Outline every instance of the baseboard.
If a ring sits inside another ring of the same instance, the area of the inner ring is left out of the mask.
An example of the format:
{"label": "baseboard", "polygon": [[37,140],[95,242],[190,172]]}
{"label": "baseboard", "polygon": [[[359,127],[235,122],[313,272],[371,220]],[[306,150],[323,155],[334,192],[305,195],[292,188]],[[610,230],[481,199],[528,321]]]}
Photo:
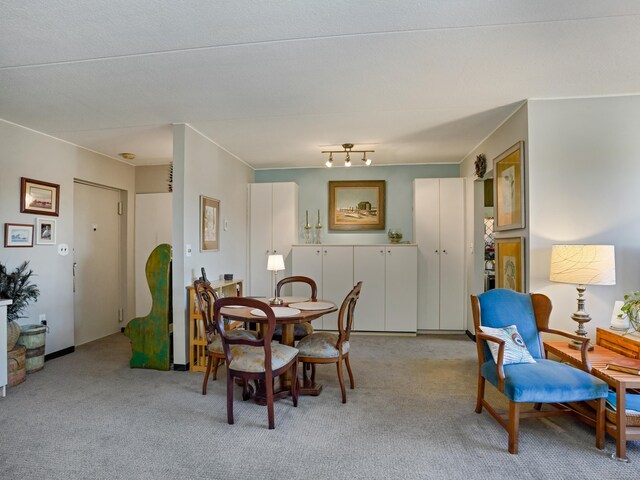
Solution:
{"label": "baseboard", "polygon": [[476,340],[475,335],[468,330],[466,330],[466,334],[471,340],[475,342]]}
{"label": "baseboard", "polygon": [[74,352],[76,347],[72,346],[67,348],[51,353],[45,355],[45,361],[47,361],[66,355]]}
{"label": "baseboard", "polygon": [[189,363],[185,364],[173,364],[173,370],[176,371],[189,371]]}
{"label": "baseboard", "polygon": [[418,335],[461,335],[465,333],[465,331],[461,330],[418,330]]}

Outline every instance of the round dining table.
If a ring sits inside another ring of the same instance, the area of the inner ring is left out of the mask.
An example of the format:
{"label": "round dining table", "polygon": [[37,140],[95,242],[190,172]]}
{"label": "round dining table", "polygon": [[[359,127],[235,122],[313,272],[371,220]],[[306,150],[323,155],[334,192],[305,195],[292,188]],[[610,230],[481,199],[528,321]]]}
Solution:
{"label": "round dining table", "polygon": [[[338,310],[336,304],[328,300],[319,299],[315,302],[299,297],[282,297],[283,303],[278,305],[271,304],[269,299],[258,299],[266,302],[274,309],[274,313],[280,310],[276,307],[287,307],[301,303],[311,303],[326,304],[327,308],[319,310],[305,310],[296,308],[292,311],[281,310],[287,316],[276,316],[276,324],[282,326],[281,343],[293,347],[295,341],[294,330],[296,324],[311,322],[327,314]],[[237,308],[226,307],[221,309],[221,314],[225,317],[237,321],[248,323],[255,323],[259,325],[261,334],[265,332],[268,323],[267,318],[251,313],[253,309],[249,307]],[[283,374],[280,380],[280,388],[274,392],[274,397],[279,398],[288,394],[291,380],[291,374],[290,370]],[[304,385],[299,394],[318,395],[322,389],[321,385],[315,384],[313,385]],[[261,403],[262,399],[258,392],[256,400]]]}

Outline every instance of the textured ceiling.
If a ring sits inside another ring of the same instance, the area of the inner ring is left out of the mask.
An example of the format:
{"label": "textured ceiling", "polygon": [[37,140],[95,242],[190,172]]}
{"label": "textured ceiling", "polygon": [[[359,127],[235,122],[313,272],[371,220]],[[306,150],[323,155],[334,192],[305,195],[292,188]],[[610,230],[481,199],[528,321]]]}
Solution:
{"label": "textured ceiling", "polygon": [[336,0],[318,1],[146,1],[14,0],[0,3],[0,117],[114,157],[124,151],[137,153],[136,164],[169,162],[172,155],[171,123],[187,123],[254,168],[322,166],[324,159],[319,151],[348,142],[375,150],[374,164],[398,164],[458,162],[526,99],[640,93],[640,2],[584,0],[426,1]]}

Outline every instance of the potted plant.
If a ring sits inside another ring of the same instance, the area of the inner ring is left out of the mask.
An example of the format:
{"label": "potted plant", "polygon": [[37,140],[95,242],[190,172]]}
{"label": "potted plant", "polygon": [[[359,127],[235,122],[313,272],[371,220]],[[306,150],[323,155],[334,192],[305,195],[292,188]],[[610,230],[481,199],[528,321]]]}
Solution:
{"label": "potted plant", "polygon": [[36,301],[40,293],[36,285],[30,281],[34,271],[28,268],[29,261],[25,261],[11,272],[8,271],[6,265],[0,264],[0,298],[12,300],[12,304],[7,307],[7,345],[9,351],[13,349],[20,335],[20,327],[16,320],[25,317],[21,315],[31,301]]}
{"label": "potted plant", "polygon": [[624,295],[624,303],[621,309],[622,313],[617,316],[622,319],[625,315],[629,320],[629,326],[634,331],[640,333],[640,291],[636,291]]}

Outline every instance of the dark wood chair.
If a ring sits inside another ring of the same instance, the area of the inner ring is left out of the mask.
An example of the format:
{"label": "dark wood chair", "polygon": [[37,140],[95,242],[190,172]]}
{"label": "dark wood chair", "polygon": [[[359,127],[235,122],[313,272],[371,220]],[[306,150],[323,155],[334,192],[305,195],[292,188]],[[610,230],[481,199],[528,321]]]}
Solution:
{"label": "dark wood chair", "polygon": [[[552,307],[550,299],[543,294],[524,294],[505,289],[494,289],[477,296],[471,295],[471,301],[478,355],[478,387],[476,413],[482,413],[483,406],[508,433],[508,451],[513,454],[518,453],[519,418],[566,415],[578,415],[588,423],[596,427],[596,448],[604,448],[605,404],[608,389],[606,383],[588,373],[590,369],[587,357],[588,338],[549,328],[549,320]],[[580,370],[565,364],[546,359],[540,332],[564,336],[581,343],[581,354],[584,367]],[[498,414],[484,397],[486,379],[508,399],[508,415]],[[572,409],[563,407],[563,403],[588,401],[595,400],[595,413],[593,417],[579,413]],[[535,362],[515,363],[523,360],[518,355],[525,347]],[[535,410],[520,413],[522,403],[533,403]],[[498,344],[497,361],[493,359],[489,343]],[[541,411],[541,403],[548,403],[559,408],[549,411]],[[508,352],[506,346],[507,340],[513,340],[512,353]],[[493,335],[484,332],[481,327],[491,327]],[[514,363],[504,364],[508,357],[514,358]],[[514,324],[517,329],[517,334],[510,329]],[[506,334],[501,331],[505,328],[509,329]]]}
{"label": "dark wood chair", "polygon": [[[203,272],[203,276],[194,282],[194,288],[199,309],[202,315],[207,341],[207,365],[202,387],[202,394],[206,396],[207,390],[207,383],[212,372],[212,379],[216,381],[218,367],[225,363],[225,356],[221,338],[217,331],[217,327],[213,319],[213,313],[214,303],[218,298],[215,290],[211,287],[209,282]],[[238,338],[245,338],[256,339],[256,333],[247,330],[235,329],[229,331],[228,335]]]}
{"label": "dark wood chair", "polygon": [[[296,283],[305,283],[309,285],[311,290],[311,294],[310,301],[314,302],[317,301],[317,284],[313,279],[303,276],[292,276],[281,279],[277,284],[275,292],[276,297],[280,297],[282,288],[287,284]],[[294,328],[294,338],[296,341],[301,339],[308,335],[313,333],[313,328],[310,322],[303,322],[305,323],[296,324]],[[281,340],[282,333],[282,329],[281,325],[276,325],[273,338],[279,341]]]}
{"label": "dark wood chair", "polygon": [[[272,342],[273,334],[276,324],[275,316],[270,306],[259,300],[242,297],[228,297],[216,300],[214,304],[214,320],[222,341],[227,367],[227,415],[229,424],[234,424],[233,409],[233,398],[234,378],[241,378],[244,383],[243,393],[246,393],[247,381],[252,380],[264,383],[265,394],[268,413],[269,430],[274,428],[274,401],[273,388],[274,378],[291,369],[292,377],[290,390],[294,407],[297,407],[298,397],[297,364],[298,352],[296,348]],[[221,308],[232,306],[242,306],[260,310],[266,315],[267,323],[267,328],[263,330],[263,336],[259,339],[238,338],[230,335],[230,331],[225,330]]]}
{"label": "dark wood chair", "polygon": [[[309,335],[298,342],[297,347],[299,351],[299,361],[303,363],[303,380],[305,386],[315,383],[316,364],[323,364],[336,363],[338,376],[342,395],[342,403],[346,403],[346,390],[343,375],[342,362],[344,361],[349,376],[351,389],[355,389],[355,382],[349,361],[350,345],[350,335],[354,317],[354,312],[363,282],[360,281],[349,293],[341,304],[338,316],[338,333],[318,332]],[[310,363],[311,367],[311,380],[307,378],[307,367]]]}

